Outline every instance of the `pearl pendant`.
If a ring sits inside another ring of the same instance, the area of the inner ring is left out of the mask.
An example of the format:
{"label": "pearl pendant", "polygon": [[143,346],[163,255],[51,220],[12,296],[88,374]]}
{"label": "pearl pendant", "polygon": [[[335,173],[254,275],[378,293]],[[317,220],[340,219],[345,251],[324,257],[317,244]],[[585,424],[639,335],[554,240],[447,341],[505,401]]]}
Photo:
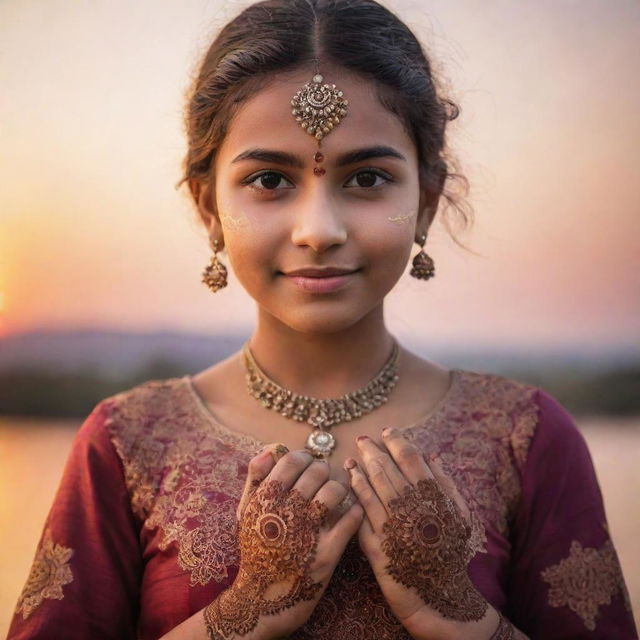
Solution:
{"label": "pearl pendant", "polygon": [[315,457],[328,457],[332,452],[336,445],[335,437],[329,432],[318,429],[315,429],[308,437],[306,447]]}

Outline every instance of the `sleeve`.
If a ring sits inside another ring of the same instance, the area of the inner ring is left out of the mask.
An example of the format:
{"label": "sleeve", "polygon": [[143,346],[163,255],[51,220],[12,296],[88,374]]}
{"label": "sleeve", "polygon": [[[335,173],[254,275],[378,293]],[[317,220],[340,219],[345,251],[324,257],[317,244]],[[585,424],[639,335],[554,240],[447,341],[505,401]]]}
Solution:
{"label": "sleeve", "polygon": [[609,639],[626,640],[638,637],[620,564],[608,531],[602,497],[586,442],[568,412],[551,396],[541,390],[537,390],[539,418],[522,470],[522,496],[514,521],[512,537],[512,563],[508,588],[510,608],[508,615],[511,621],[531,638],[548,640]]}
{"label": "sleeve", "polygon": [[142,566],[139,538],[140,527],[132,513],[120,460],[113,446],[105,423],[109,412],[109,401],[103,399],[88,416],[75,436],[53,504],[48,514],[28,578],[17,603],[7,640],[64,638],[70,640],[91,638],[127,640],[135,638]]}

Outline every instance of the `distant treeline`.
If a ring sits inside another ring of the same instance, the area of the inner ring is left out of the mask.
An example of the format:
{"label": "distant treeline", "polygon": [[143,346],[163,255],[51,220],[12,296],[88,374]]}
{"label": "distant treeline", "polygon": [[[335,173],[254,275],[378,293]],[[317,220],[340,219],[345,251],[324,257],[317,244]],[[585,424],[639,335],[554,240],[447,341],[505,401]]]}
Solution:
{"label": "distant treeline", "polygon": [[[184,365],[168,360],[155,360],[125,376],[110,376],[90,368],[69,372],[63,372],[40,368],[13,368],[0,372],[0,414],[51,417],[69,417],[80,418],[86,416],[101,399],[150,379],[163,379],[192,373]],[[619,416],[640,415],[640,364],[636,366],[626,366],[600,372],[572,367],[537,368],[530,370],[501,369],[493,372],[541,387],[552,395],[574,415],[615,415]]]}

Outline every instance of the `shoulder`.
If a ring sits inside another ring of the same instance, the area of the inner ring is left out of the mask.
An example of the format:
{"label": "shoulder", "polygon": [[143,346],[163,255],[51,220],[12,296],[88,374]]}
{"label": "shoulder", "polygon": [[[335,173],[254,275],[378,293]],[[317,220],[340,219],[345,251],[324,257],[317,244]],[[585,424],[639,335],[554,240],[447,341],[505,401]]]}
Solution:
{"label": "shoulder", "polygon": [[135,438],[155,425],[158,418],[173,418],[178,405],[175,398],[180,397],[180,387],[187,387],[181,383],[182,379],[174,378],[165,380],[151,380],[109,396],[99,401],[83,421],[74,439],[74,449],[98,449],[105,452],[114,446],[120,454],[122,447],[118,445],[118,441]]}
{"label": "shoulder", "polygon": [[188,389],[185,379],[176,377],[160,380],[149,380],[105,398],[99,404],[112,413],[124,416],[137,416],[153,410],[158,414],[163,414],[172,410],[180,400],[184,400]]}
{"label": "shoulder", "polygon": [[113,437],[130,437],[148,435],[163,429],[164,425],[182,423],[194,408],[194,401],[190,387],[185,378],[176,377],[160,380],[151,380],[147,381],[103,399],[93,411],[100,411],[105,417],[105,424]]}
{"label": "shoulder", "polygon": [[505,376],[493,373],[458,369],[459,387],[462,396],[459,401],[467,413],[475,414],[476,419],[484,417],[493,416],[494,421],[502,422],[505,436],[508,436],[516,463],[520,468],[526,463],[533,442],[537,448],[564,448],[581,445],[583,438],[569,412],[556,398],[540,387]]}
{"label": "shoulder", "polygon": [[175,378],[160,380],[150,380],[103,399],[93,411],[102,417],[99,425],[104,437],[109,439],[126,469],[131,469],[132,461],[142,459],[145,465],[149,464],[154,456],[163,457],[176,443],[178,433],[189,432],[189,427],[199,423],[198,407],[193,398],[191,389],[186,378]]}

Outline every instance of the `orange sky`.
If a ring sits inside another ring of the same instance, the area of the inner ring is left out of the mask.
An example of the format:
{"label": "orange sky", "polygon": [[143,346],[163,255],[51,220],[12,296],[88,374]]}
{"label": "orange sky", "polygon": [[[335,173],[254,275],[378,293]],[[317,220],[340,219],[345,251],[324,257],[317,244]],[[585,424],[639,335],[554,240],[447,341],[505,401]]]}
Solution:
{"label": "orange sky", "polygon": [[[474,0],[420,1],[386,3],[412,24],[450,80],[463,113],[454,130],[453,145],[472,184],[477,224],[465,240],[480,256],[463,252],[436,229],[427,248],[436,262],[437,277],[426,284],[405,276],[387,302],[387,319],[398,336],[455,342],[556,345],[589,343],[638,345],[640,234],[640,86],[640,5],[634,0],[537,1],[478,3]],[[254,326],[254,305],[234,282],[215,297],[198,281],[208,256],[206,239],[195,224],[185,195],[174,190],[184,146],[181,130],[182,95],[190,73],[210,33],[246,3],[193,0],[76,3],[69,0],[14,0],[0,4],[0,140],[0,325],[5,333],[40,328],[104,327],[141,330],[174,329],[209,331]]]}

